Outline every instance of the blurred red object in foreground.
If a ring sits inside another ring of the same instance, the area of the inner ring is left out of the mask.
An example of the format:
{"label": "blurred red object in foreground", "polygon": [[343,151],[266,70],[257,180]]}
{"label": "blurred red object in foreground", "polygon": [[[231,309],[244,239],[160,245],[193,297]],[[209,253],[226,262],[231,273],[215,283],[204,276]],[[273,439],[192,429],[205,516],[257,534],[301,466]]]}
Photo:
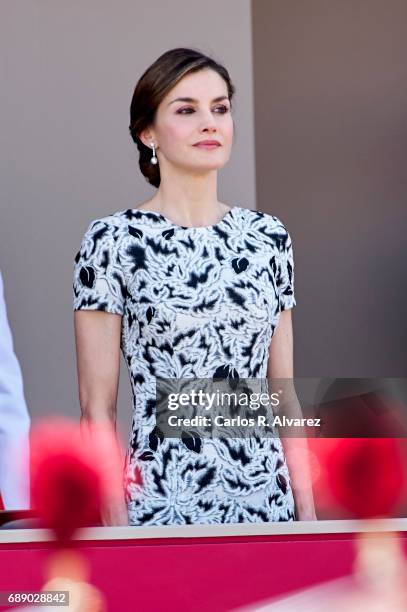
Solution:
{"label": "blurred red object in foreground", "polygon": [[102,425],[81,427],[75,422],[60,418],[51,418],[32,427],[31,436],[30,468],[31,474],[31,494],[32,506],[38,513],[45,526],[53,530],[57,539],[61,542],[67,543],[78,528],[99,524],[102,504],[114,495],[123,494],[121,486],[122,453],[111,425]]}
{"label": "blurred red object in foreground", "polygon": [[356,518],[361,519],[391,516],[392,510],[400,501],[405,492],[406,480],[406,459],[401,449],[399,440],[395,438],[351,438],[333,439],[308,439],[309,445],[317,459],[320,467],[319,476],[314,484],[316,494],[316,498],[326,496],[325,488],[339,504]]}

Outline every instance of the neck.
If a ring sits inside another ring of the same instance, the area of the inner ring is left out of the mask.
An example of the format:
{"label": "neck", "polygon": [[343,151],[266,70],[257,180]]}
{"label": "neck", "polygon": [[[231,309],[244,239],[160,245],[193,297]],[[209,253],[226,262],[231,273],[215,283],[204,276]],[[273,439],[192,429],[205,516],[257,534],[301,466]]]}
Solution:
{"label": "neck", "polygon": [[213,170],[205,173],[179,173],[173,168],[170,173],[166,172],[161,178],[160,185],[155,195],[149,203],[165,216],[182,225],[208,225],[216,222],[224,215],[226,206],[217,200],[217,171]]}

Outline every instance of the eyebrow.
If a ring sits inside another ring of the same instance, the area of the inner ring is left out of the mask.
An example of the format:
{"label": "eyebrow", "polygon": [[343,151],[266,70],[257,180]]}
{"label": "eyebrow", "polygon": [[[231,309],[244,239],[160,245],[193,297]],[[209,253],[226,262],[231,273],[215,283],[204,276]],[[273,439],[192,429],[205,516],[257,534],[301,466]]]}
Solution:
{"label": "eyebrow", "polygon": [[[195,99],[190,97],[180,97],[171,101],[168,105],[170,105],[176,102],[184,102],[195,103],[199,101]],[[219,102],[223,100],[229,100],[228,96],[226,95],[222,95],[224,96],[220,96],[213,99],[212,102]]]}

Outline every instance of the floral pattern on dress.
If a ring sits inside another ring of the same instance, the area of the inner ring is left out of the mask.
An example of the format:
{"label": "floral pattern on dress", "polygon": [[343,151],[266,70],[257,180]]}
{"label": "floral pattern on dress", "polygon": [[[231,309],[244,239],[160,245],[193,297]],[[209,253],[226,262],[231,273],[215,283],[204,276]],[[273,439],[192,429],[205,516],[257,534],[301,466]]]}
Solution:
{"label": "floral pattern on dress", "polygon": [[127,365],[133,394],[133,418],[124,468],[124,487],[130,525],[152,525],[281,521],[295,520],[295,509],[289,474],[280,437],[211,438],[188,435],[177,438],[165,438],[156,426],[156,378],[196,378],[236,380],[267,377],[268,351],[281,311],[295,306],[293,249],[290,235],[279,217],[234,205],[218,224],[205,227],[185,227],[177,225],[159,213],[135,209],[120,211],[90,222],[74,261],[73,310],[98,310],[122,316],[121,349]]}

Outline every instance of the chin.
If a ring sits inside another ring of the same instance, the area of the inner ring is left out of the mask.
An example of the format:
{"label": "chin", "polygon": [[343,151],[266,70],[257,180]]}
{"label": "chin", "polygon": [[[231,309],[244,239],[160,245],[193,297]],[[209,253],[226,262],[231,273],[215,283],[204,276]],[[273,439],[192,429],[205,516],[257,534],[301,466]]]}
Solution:
{"label": "chin", "polygon": [[229,159],[220,159],[218,158],[211,161],[207,160],[206,162],[202,163],[197,162],[193,164],[186,164],[185,167],[194,172],[201,173],[208,172],[216,170],[219,170],[225,166],[228,160]]}
{"label": "chin", "polygon": [[212,164],[198,165],[191,167],[189,167],[189,170],[197,174],[203,174],[214,171],[217,171],[224,167],[224,166],[226,162],[225,163],[219,164]]}
{"label": "chin", "polygon": [[181,160],[180,158],[171,160],[174,165],[183,170],[195,174],[201,174],[217,170],[219,170],[225,166],[229,160],[229,156],[223,156],[219,156],[215,157],[215,156],[211,159],[207,158],[206,160],[200,159],[194,159],[190,156],[186,158],[183,156]]}

